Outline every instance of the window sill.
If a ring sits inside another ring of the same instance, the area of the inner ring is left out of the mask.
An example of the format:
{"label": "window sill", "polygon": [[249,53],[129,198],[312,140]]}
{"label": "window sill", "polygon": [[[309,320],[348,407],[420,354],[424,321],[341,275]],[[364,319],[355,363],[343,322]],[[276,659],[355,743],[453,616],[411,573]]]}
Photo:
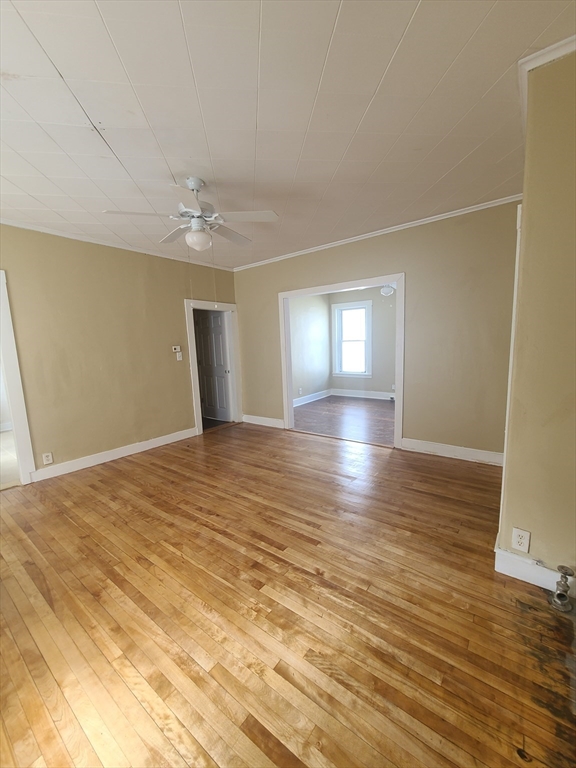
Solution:
{"label": "window sill", "polygon": [[353,373],[333,372],[332,375],[333,377],[350,378],[372,378],[372,373]]}

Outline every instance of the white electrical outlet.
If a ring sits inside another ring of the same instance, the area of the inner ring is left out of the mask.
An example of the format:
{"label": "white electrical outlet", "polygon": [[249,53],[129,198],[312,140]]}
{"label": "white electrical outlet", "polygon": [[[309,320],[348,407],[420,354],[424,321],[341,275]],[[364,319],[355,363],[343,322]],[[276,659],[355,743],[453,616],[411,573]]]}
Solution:
{"label": "white electrical outlet", "polygon": [[43,463],[44,465],[48,465],[53,463],[53,455],[50,451],[49,453],[43,453],[42,456]]}
{"label": "white electrical outlet", "polygon": [[392,391],[395,391],[395,384],[392,384]]}
{"label": "white electrical outlet", "polygon": [[520,551],[528,553],[530,546],[530,539],[531,535],[530,532],[517,528],[513,528],[512,537],[512,548],[516,549]]}
{"label": "white electrical outlet", "polygon": [[300,387],[298,389],[298,394],[301,395],[302,395],[303,391],[303,389],[304,388]]}

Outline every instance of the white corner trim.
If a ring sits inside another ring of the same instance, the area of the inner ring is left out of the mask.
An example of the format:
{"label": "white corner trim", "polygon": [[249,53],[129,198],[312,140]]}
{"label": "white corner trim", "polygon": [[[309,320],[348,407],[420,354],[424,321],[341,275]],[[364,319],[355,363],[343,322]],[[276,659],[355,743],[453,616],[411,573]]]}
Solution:
{"label": "white corner trim", "polygon": [[284,429],[284,421],[281,419],[248,415],[245,414],[243,417],[243,422],[256,425]]}
{"label": "white corner trim", "polygon": [[501,453],[443,444],[407,438],[402,438],[401,448],[405,450],[425,453],[475,462],[498,465],[502,465],[503,461],[503,454]]}
{"label": "white corner trim", "polygon": [[372,399],[379,399],[388,400],[395,399],[395,392],[372,391],[360,390],[338,389],[331,389],[330,392],[331,395],[355,398]]}
{"label": "white corner trim", "polygon": [[231,267],[213,265],[212,263],[200,261],[196,261],[186,256],[175,256],[162,253],[147,249],[145,250],[135,248],[127,244],[121,245],[93,238],[83,234],[77,233],[72,234],[35,225],[28,223],[16,222],[0,218],[0,224],[26,230],[35,231],[41,233],[64,238],[133,252],[145,255],[151,255],[201,266],[219,269],[225,271],[234,271]]}
{"label": "white corner trim", "polygon": [[31,478],[33,482],[66,474],[141,452],[182,440],[194,437],[199,433],[195,427],[188,429],[129,445],[124,446],[95,454],[41,468],[31,473]]}
{"label": "white corner trim", "polygon": [[[555,591],[555,586],[560,576],[558,572],[547,567],[533,559],[495,547],[495,571],[502,574],[506,575],[551,591]],[[576,598],[576,582],[573,578],[569,578],[570,588],[570,594]]]}
{"label": "white corner trim", "polygon": [[333,242],[294,252],[253,263],[236,267],[232,270],[235,272],[258,267],[298,256],[316,252],[343,245],[418,226],[495,207],[522,200],[523,195],[519,194],[476,205],[466,208],[440,214],[426,218],[397,225],[387,228]]}
{"label": "white corner trim", "polygon": [[324,390],[304,396],[301,396],[293,400],[293,406],[295,407],[325,398],[333,394],[333,390]]}
{"label": "white corner trim", "polygon": [[2,432],[11,431],[13,426],[11,421],[7,421],[5,422],[1,422],[0,425],[0,432]]}
{"label": "white corner trim", "polygon": [[518,71],[521,99],[522,112],[524,123],[526,122],[527,110],[528,82],[528,73],[532,70],[565,56],[576,50],[576,35],[575,35],[528,56],[522,59],[518,63]]}

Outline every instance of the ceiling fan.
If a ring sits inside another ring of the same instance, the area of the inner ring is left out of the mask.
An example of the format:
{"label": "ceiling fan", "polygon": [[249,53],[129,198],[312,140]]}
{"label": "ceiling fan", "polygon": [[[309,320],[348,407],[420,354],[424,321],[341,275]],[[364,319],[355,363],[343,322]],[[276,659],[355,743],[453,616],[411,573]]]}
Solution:
{"label": "ceiling fan", "polygon": [[159,242],[169,244],[184,235],[188,246],[196,250],[201,251],[211,247],[213,232],[240,246],[248,246],[252,241],[244,236],[224,226],[224,222],[275,222],[280,217],[273,211],[239,211],[218,213],[211,204],[199,200],[199,193],[205,182],[197,177],[187,177],[186,182],[186,194],[192,193],[191,198],[187,206],[181,201],[178,205],[178,215],[108,210],[103,212],[109,214],[135,216],[168,216],[171,220],[183,222]]}

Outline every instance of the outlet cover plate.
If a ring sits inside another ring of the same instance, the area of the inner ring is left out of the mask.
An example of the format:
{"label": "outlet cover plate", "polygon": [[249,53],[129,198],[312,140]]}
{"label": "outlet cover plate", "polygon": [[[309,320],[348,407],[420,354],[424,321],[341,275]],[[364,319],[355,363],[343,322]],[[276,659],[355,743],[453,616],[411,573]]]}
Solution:
{"label": "outlet cover plate", "polygon": [[528,553],[530,548],[530,539],[531,535],[530,532],[523,530],[524,529],[513,528],[512,537],[512,548],[523,552]]}

